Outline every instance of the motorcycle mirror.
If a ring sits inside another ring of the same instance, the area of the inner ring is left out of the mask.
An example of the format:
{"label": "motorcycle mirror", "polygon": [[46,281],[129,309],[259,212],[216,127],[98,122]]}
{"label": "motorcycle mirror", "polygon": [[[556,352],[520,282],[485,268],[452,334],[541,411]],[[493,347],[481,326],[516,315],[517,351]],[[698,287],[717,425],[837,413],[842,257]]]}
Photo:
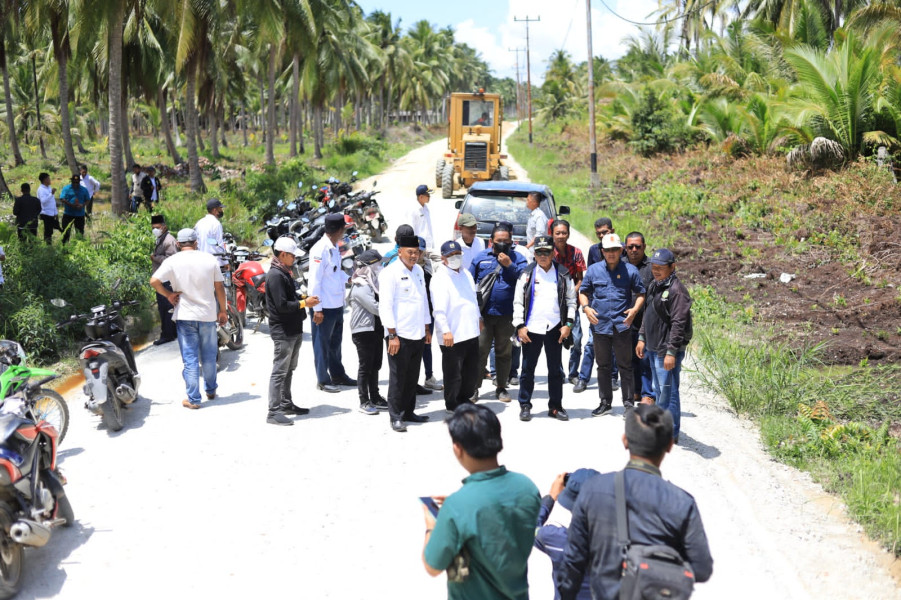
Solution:
{"label": "motorcycle mirror", "polygon": [[374,189],[377,185],[377,180],[374,180],[372,184],[372,186]]}
{"label": "motorcycle mirror", "polygon": [[298,186],[298,188],[302,189],[303,187],[303,181],[299,181]]}
{"label": "motorcycle mirror", "polygon": [[317,186],[314,184],[310,186],[312,187],[311,188],[314,192],[318,190]]}
{"label": "motorcycle mirror", "polygon": [[264,245],[268,247],[273,245],[274,241],[270,239],[266,239],[263,243]]}
{"label": "motorcycle mirror", "polygon": [[336,204],[335,200],[333,199],[331,200],[330,200],[328,204],[329,208],[334,208]]}
{"label": "motorcycle mirror", "polygon": [[292,202],[293,203],[288,204],[287,209],[290,211],[292,211],[296,209],[296,203]]}
{"label": "motorcycle mirror", "polygon": [[54,306],[58,308],[62,308],[68,305],[67,304],[67,303],[64,299],[60,298],[54,298],[50,300],[50,303]]}
{"label": "motorcycle mirror", "polygon": [[284,204],[284,201],[281,199],[280,198],[277,202],[277,207],[281,208]]}

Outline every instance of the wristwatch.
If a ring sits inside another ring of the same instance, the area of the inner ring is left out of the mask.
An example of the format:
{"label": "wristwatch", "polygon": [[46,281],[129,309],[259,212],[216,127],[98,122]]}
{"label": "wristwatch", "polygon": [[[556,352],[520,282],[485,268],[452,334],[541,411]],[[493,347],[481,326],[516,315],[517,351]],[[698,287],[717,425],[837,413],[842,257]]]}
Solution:
{"label": "wristwatch", "polygon": [[574,324],[574,322],[572,321],[568,321],[564,323],[564,325],[570,328],[572,328]]}
{"label": "wristwatch", "polygon": [[397,334],[395,333],[390,333],[387,335],[387,339],[389,340],[393,340],[397,338]]}

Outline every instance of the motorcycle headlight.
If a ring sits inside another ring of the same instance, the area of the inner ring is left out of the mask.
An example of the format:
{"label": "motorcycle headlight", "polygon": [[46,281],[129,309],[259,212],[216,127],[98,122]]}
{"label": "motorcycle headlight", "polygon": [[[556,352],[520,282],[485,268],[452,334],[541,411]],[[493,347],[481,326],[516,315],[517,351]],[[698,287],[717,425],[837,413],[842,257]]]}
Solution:
{"label": "motorcycle headlight", "polygon": [[349,257],[342,259],[342,268],[346,269],[350,269],[353,268],[354,263],[353,258]]}

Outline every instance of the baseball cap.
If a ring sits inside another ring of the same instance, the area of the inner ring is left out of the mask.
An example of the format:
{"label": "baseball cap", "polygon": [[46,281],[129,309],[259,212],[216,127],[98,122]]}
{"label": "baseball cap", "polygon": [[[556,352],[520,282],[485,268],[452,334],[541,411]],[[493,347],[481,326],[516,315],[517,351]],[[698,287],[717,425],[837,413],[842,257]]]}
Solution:
{"label": "baseball cap", "polygon": [[417,237],[418,241],[418,246],[421,251],[426,249],[426,242],[424,238],[420,236]]}
{"label": "baseball cap", "polygon": [[364,266],[369,265],[375,264],[381,261],[382,257],[378,251],[374,249],[370,249],[361,253],[356,259],[359,264]]}
{"label": "baseball cap", "polygon": [[345,228],[345,220],[343,214],[334,213],[326,216],[325,221],[325,233],[334,233]]}
{"label": "baseball cap", "polygon": [[179,230],[177,236],[177,242],[182,243],[197,242],[197,235],[195,230],[191,228],[186,228]]}
{"label": "baseball cap", "polygon": [[582,468],[570,473],[565,487],[558,497],[557,502],[565,508],[571,511],[575,503],[582,486],[587,480],[600,473],[593,469]]}
{"label": "baseball cap", "polygon": [[668,265],[675,262],[675,256],[671,251],[665,248],[662,248],[655,251],[650,260],[650,264],[663,265]]}
{"label": "baseball cap", "polygon": [[282,236],[276,240],[273,246],[273,250],[276,252],[286,252],[296,254],[298,250],[298,247],[295,240],[291,237],[287,236]]}
{"label": "baseball cap", "polygon": [[503,220],[496,222],[496,228],[504,230],[513,233],[513,226],[511,222]]}
{"label": "baseball cap", "polygon": [[212,198],[207,201],[206,206],[207,212],[215,208],[224,208],[224,206],[218,198]]}
{"label": "baseball cap", "polygon": [[618,248],[622,248],[622,243],[618,235],[614,233],[603,235],[602,242],[602,248],[605,249]]}
{"label": "baseball cap", "polygon": [[533,249],[534,251],[541,250],[552,250],[554,247],[553,240],[548,236],[536,236],[534,242]]}
{"label": "baseball cap", "polygon": [[462,252],[462,248],[458,242],[454,241],[447,241],[442,244],[441,249],[441,255],[446,256],[458,252]]}
{"label": "baseball cap", "polygon": [[460,227],[468,227],[477,226],[478,222],[474,215],[470,213],[461,213],[458,218],[457,222]]}
{"label": "baseball cap", "polygon": [[430,195],[433,191],[432,189],[428,188],[428,186],[424,184],[420,185],[416,188],[416,196],[425,195]]}
{"label": "baseball cap", "polygon": [[396,237],[414,236],[415,234],[414,230],[411,225],[403,224],[396,228]]}

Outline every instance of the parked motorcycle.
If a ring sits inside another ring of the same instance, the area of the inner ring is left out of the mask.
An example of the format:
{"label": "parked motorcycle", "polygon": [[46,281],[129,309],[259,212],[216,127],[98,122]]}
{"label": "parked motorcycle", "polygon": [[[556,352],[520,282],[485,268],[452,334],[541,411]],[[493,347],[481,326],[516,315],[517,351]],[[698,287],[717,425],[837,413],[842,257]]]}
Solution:
{"label": "parked motorcycle", "polygon": [[[67,433],[69,422],[69,413],[67,404],[60,394],[52,390],[42,387],[47,382],[59,376],[52,371],[45,369],[27,367],[25,363],[25,354],[20,344],[11,340],[0,340],[0,401],[4,401],[8,397],[18,393],[23,395],[32,413],[37,421],[47,421],[57,430],[60,443]],[[31,378],[41,378],[35,383]]]}
{"label": "parked motorcycle", "polygon": [[24,567],[24,546],[41,547],[49,541],[54,527],[69,526],[74,522],[74,513],[63,488],[65,481],[57,466],[57,450],[59,432],[51,423],[36,416],[31,409],[28,396],[40,393],[40,382],[26,384],[15,394],[7,398],[0,412],[0,598],[11,598],[18,592]]}
{"label": "parked motorcycle", "polygon": [[[361,192],[351,197],[352,203],[352,209],[346,210],[353,218],[358,229],[363,233],[368,235],[374,240],[378,240],[384,237],[388,227],[381,210],[374,196],[381,191],[373,190],[371,191]],[[377,184],[377,182],[373,182],[373,189]]]}
{"label": "parked motorcycle", "polygon": [[[243,346],[243,330],[242,319],[236,308],[237,291],[232,289],[233,284],[231,270],[231,262],[221,267],[223,275],[223,287],[225,288],[227,321],[224,325],[217,325],[217,335],[219,347],[225,346],[232,350],[237,350]],[[229,260],[229,252],[222,246],[214,246],[213,255]],[[234,239],[227,233],[223,240],[226,244],[231,243],[234,248]],[[214,244],[215,240],[211,238],[209,243]]]}
{"label": "parked motorcycle", "polygon": [[258,325],[269,316],[265,303],[265,286],[266,274],[259,260],[263,256],[257,253],[252,253],[252,259],[245,260],[236,268],[232,276],[232,281],[236,294],[235,307],[240,317],[242,325],[246,325],[246,318],[248,313],[258,321]]}
{"label": "parked motorcycle", "polygon": [[[94,306],[89,313],[73,315],[57,327],[65,327],[77,322],[84,322],[84,332],[87,340],[79,352],[79,358],[85,379],[84,392],[87,397],[85,408],[101,418],[110,431],[120,431],[124,425],[124,408],[137,400],[141,381],[136,365],[133,351],[121,310],[127,306],[137,305],[138,301],[124,301],[114,300],[111,304]],[[62,299],[53,299],[54,306],[63,307],[68,304]]]}

